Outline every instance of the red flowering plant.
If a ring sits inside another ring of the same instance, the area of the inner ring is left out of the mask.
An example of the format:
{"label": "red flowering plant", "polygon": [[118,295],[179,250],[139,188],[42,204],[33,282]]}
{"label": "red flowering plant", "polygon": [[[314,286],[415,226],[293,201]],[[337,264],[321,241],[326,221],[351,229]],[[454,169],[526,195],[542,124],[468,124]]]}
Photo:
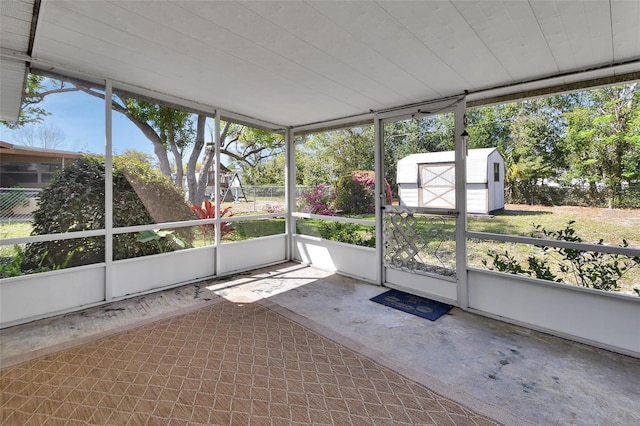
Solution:
{"label": "red flowering plant", "polygon": [[[216,218],[216,214],[215,205],[208,200],[204,200],[204,207],[195,204],[190,207],[192,211],[196,214],[199,219],[207,219]],[[198,225],[204,237],[205,241],[214,241],[215,233],[215,223]],[[221,231],[221,238],[231,233],[234,229],[231,223],[227,222],[222,222],[220,227]],[[225,208],[220,210],[220,216],[223,217],[225,216],[230,217],[234,214],[231,212],[232,206],[228,206]]]}

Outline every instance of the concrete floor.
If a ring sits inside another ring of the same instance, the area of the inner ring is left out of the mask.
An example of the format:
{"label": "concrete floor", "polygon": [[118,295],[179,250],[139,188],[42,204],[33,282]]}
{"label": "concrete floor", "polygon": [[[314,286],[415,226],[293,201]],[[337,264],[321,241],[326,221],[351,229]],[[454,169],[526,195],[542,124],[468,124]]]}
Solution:
{"label": "concrete floor", "polygon": [[455,308],[446,315],[433,322],[371,302],[370,298],[386,289],[346,277],[293,263],[287,263],[224,279],[190,285],[3,330],[0,334],[0,360],[5,366],[26,356],[43,352],[52,345],[71,344],[96,334],[149,321],[171,312],[196,307],[215,297],[223,297],[236,302],[251,302],[266,299],[362,345],[364,352],[379,354],[408,369],[440,381],[454,391],[500,407],[529,422],[542,425],[640,425],[638,402],[640,395],[640,359],[624,356],[468,313]]}

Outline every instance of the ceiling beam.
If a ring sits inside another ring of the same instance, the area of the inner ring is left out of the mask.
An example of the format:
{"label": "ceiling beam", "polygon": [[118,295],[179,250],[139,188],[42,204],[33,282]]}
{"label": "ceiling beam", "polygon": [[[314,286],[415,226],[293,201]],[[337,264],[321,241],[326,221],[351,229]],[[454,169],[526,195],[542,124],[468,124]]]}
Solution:
{"label": "ceiling beam", "polygon": [[[554,77],[547,79],[543,79],[511,86],[506,86],[479,92],[471,93],[467,102],[467,108],[472,108],[477,107],[515,102],[527,99],[552,96],[559,94],[587,90],[634,81],[640,80],[640,71],[626,72],[575,81],[552,84],[556,81],[561,81],[564,77]],[[529,88],[526,87],[530,85],[534,85],[539,87]],[[494,94],[501,91],[506,92],[501,94]],[[640,60],[637,65],[640,69]],[[573,74],[571,76],[581,75],[579,74]],[[543,85],[546,81],[549,85]]]}

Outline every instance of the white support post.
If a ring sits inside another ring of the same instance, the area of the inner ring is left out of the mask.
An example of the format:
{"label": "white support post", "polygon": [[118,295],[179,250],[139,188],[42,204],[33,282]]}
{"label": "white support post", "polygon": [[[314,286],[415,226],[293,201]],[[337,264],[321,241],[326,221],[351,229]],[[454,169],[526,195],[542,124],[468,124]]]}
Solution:
{"label": "white support post", "polygon": [[384,124],[380,118],[376,116],[374,119],[374,140],[375,182],[375,194],[379,195],[375,199],[376,223],[375,229],[376,233],[376,257],[378,264],[376,270],[376,281],[378,285],[383,285],[385,281],[384,271],[383,252],[383,208],[385,204],[384,173],[384,169],[383,146],[384,142],[383,137]]}
{"label": "white support post", "polygon": [[467,220],[467,205],[466,162],[467,158],[466,133],[466,97],[458,102],[454,111],[455,121],[454,129],[455,135],[455,195],[457,215],[456,220],[456,266],[457,288],[457,301],[461,309],[468,309],[468,288],[467,279],[468,275],[467,266],[467,246],[466,242]]}
{"label": "white support post", "polygon": [[285,204],[286,214],[285,218],[286,248],[286,258],[290,261],[294,259],[295,252],[294,249],[294,236],[296,228],[296,220],[292,214],[295,210],[296,202],[296,162],[295,153],[294,133],[292,129],[288,129],[285,133],[285,153],[286,157],[285,168]]}
{"label": "white support post", "polygon": [[220,197],[220,172],[221,168],[220,159],[220,132],[221,128],[220,123],[220,112],[216,110],[214,120],[214,141],[215,155],[214,159],[215,163],[214,188],[214,206],[216,219],[215,224],[215,236],[214,243],[216,248],[215,251],[215,268],[216,274],[220,269],[220,247],[222,224],[220,216],[220,206],[221,202]]}
{"label": "white support post", "polygon": [[112,109],[111,105],[112,97],[112,84],[110,80],[106,80],[105,89],[105,167],[105,196],[104,200],[105,216],[105,278],[105,301],[110,301],[112,298],[112,279],[113,257],[113,170],[112,135]]}

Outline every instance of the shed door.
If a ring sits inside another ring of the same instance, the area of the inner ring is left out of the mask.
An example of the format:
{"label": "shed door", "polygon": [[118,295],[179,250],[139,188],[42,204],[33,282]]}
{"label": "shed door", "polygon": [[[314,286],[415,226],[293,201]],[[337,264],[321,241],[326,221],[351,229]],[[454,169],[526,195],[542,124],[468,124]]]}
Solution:
{"label": "shed door", "polygon": [[419,164],[419,207],[442,208],[455,208],[455,163],[438,163],[436,164]]}

